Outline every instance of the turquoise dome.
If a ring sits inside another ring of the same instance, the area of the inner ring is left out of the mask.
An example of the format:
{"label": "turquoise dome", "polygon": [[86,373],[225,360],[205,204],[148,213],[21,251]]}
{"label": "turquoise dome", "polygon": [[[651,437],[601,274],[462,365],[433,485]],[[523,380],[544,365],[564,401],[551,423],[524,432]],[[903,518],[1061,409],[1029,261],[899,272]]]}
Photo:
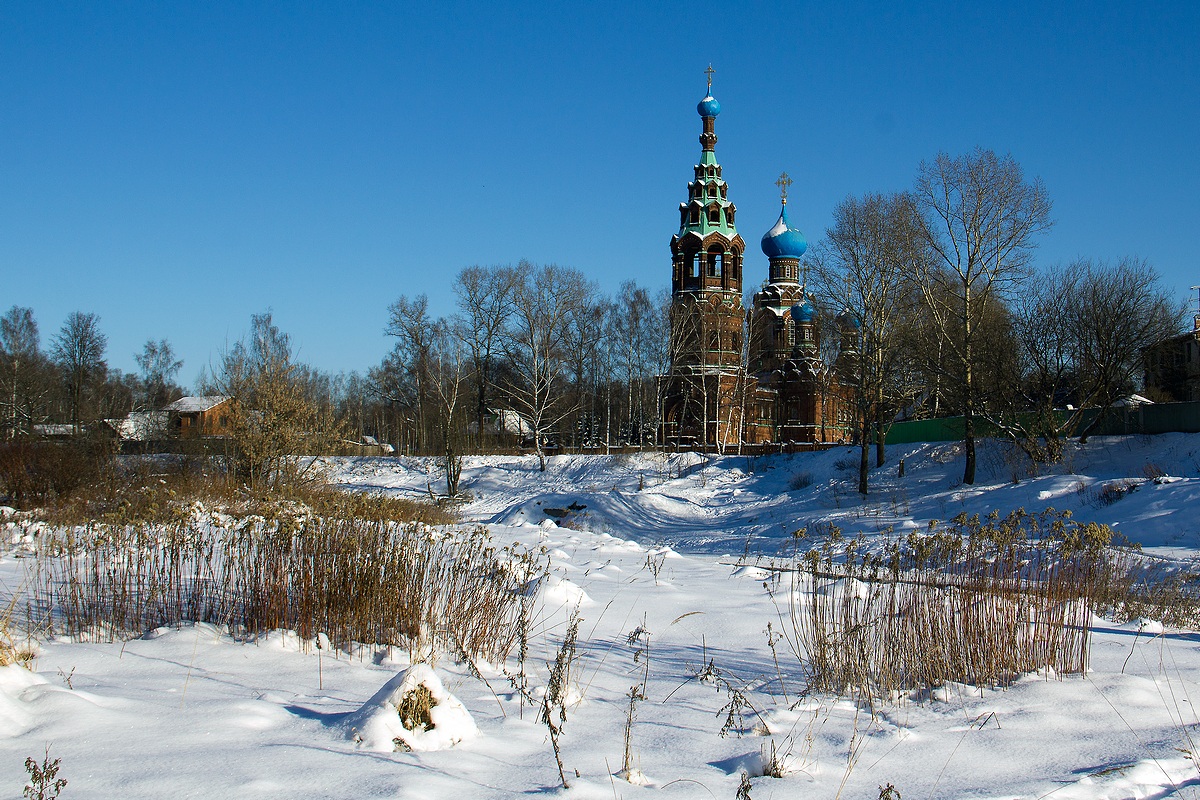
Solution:
{"label": "turquoise dome", "polygon": [[710,94],[704,97],[698,104],[697,109],[700,116],[705,117],[716,117],[721,112],[721,107],[718,101]]}
{"label": "turquoise dome", "polygon": [[806,299],[792,306],[790,314],[794,322],[799,323],[810,323],[816,318],[816,310]]}
{"label": "turquoise dome", "polygon": [[761,249],[768,258],[792,258],[799,259],[805,252],[807,248],[807,242],[803,234],[797,229],[790,225],[787,218],[785,205],[776,224],[769,231],[763,235],[761,242]]}

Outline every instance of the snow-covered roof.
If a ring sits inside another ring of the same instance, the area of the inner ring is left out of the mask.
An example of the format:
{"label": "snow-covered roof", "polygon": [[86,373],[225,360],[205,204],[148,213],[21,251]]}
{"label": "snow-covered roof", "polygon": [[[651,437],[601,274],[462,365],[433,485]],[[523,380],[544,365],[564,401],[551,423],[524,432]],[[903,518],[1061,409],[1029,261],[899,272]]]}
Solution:
{"label": "snow-covered roof", "polygon": [[123,419],[109,419],[104,422],[115,430],[122,440],[131,441],[147,441],[164,434],[168,423],[168,416],[166,412],[155,412],[132,412]]}
{"label": "snow-covered roof", "polygon": [[184,397],[166,406],[165,411],[183,413],[198,413],[207,411],[231,399],[229,396],[190,396]]}
{"label": "snow-covered roof", "polygon": [[515,410],[495,410],[496,420],[496,430],[512,434],[525,435],[533,432],[533,426],[531,422]]}
{"label": "snow-covered roof", "polygon": [[74,426],[70,424],[36,424],[31,427],[35,435],[50,437],[63,436],[72,436],[75,432]]}
{"label": "snow-covered roof", "polygon": [[1151,404],[1154,402],[1145,397],[1135,393],[1114,402],[1113,407],[1128,407]]}

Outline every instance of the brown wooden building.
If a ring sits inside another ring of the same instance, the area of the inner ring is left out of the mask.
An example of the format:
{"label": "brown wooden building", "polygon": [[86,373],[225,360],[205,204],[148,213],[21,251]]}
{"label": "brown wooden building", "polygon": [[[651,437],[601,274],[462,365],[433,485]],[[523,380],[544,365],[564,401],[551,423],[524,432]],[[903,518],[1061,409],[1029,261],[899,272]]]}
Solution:
{"label": "brown wooden building", "polygon": [[232,408],[232,397],[219,396],[190,396],[181,398],[164,408],[168,415],[168,429],[171,434],[180,438],[189,438],[219,436],[229,435],[230,416]]}

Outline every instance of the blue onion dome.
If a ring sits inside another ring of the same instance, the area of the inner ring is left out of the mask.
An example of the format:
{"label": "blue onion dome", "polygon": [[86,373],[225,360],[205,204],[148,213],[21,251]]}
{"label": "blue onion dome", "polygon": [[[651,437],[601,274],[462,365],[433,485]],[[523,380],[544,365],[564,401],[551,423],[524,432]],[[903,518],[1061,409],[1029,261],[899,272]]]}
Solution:
{"label": "blue onion dome", "polygon": [[799,323],[810,323],[816,318],[816,311],[813,305],[806,300],[803,300],[792,306],[789,312],[794,322]]}
{"label": "blue onion dome", "polygon": [[761,242],[761,249],[768,258],[775,258],[779,257],[799,259],[805,252],[807,248],[807,242],[804,236],[800,231],[789,224],[786,213],[786,205],[784,205],[777,223],[763,235]]}
{"label": "blue onion dome", "polygon": [[721,107],[718,101],[710,94],[704,97],[699,103],[697,107],[698,114],[702,117],[716,117],[721,112]]}
{"label": "blue onion dome", "polygon": [[861,321],[857,314],[852,311],[847,307],[838,317],[838,322],[845,328],[851,328],[857,330],[861,328]]}

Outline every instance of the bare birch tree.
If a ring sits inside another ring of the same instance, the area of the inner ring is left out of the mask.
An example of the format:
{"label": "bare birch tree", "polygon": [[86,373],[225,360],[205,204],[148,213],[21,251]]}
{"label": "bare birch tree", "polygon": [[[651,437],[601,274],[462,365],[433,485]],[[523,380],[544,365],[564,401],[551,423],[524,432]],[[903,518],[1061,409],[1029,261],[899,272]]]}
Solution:
{"label": "bare birch tree", "polygon": [[174,383],[174,378],[182,368],[183,361],[176,358],[174,351],[168,340],[164,338],[156,342],[152,339],[147,340],[141,353],[134,356],[141,371],[141,385],[142,395],[139,399],[142,406],[147,409],[160,409],[181,395]]}
{"label": "bare birch tree", "polygon": [[430,425],[430,362],[435,323],[428,315],[428,298],[424,294],[411,299],[402,295],[389,306],[389,320],[386,330],[387,335],[397,337],[398,341],[392,355],[394,365],[401,373],[399,387],[407,389],[405,400],[412,405],[412,416],[414,420],[415,449],[422,454],[430,451],[428,437]]}
{"label": "bare birch tree", "polygon": [[58,334],[52,340],[52,357],[62,371],[67,390],[71,423],[78,433],[84,414],[85,394],[93,383],[103,378],[108,368],[103,357],[107,346],[107,337],[100,331],[98,314],[75,311],[69,314]]}
{"label": "bare birch tree", "polygon": [[989,304],[1002,298],[1018,279],[1026,275],[1035,245],[1035,236],[1051,227],[1049,196],[1040,180],[1027,181],[1019,164],[1009,155],[1000,157],[990,150],[979,149],[955,158],[941,152],[933,161],[920,164],[914,195],[921,212],[921,231],[934,256],[930,263],[918,264],[918,272],[929,312],[935,320],[945,349],[962,380],[961,411],[964,421],[965,461],[963,483],[974,484],[976,471],[976,417],[981,398],[979,365],[981,320]]}
{"label": "bare birch tree", "polygon": [[919,271],[918,262],[926,261],[928,250],[922,238],[918,212],[911,196],[904,194],[870,194],[860,199],[848,197],[834,209],[834,225],[826,231],[826,240],[810,260],[810,270],[826,306],[847,309],[859,323],[858,355],[853,376],[855,405],[860,427],[859,493],[868,494],[869,449],[874,438],[876,468],[885,464],[885,439],[888,422],[911,397],[911,388],[906,382],[904,335],[916,312],[911,306],[913,277]]}
{"label": "bare birch tree", "polygon": [[445,320],[439,320],[433,326],[430,351],[429,378],[436,404],[440,441],[439,463],[445,477],[448,497],[458,497],[462,467],[462,401],[469,373],[466,331]]}
{"label": "bare birch tree", "polygon": [[13,306],[0,320],[0,407],[4,408],[5,438],[12,439],[23,433],[28,433],[32,424],[42,417],[41,409],[50,390],[47,362],[40,349],[39,330],[31,308]]}
{"label": "bare birch tree", "polygon": [[460,271],[455,282],[454,289],[458,299],[459,314],[462,324],[458,326],[470,351],[474,374],[475,402],[475,421],[480,445],[491,390],[496,380],[496,358],[500,348],[505,327],[513,312],[513,297],[520,273],[528,266],[524,263],[517,269],[507,266],[471,266]]}
{"label": "bare birch tree", "polygon": [[520,271],[520,278],[513,296],[513,314],[504,342],[504,350],[512,371],[504,379],[504,391],[515,410],[527,417],[533,429],[534,444],[539,460],[539,468],[544,471],[546,464],[544,445],[547,433],[571,410],[564,402],[566,360],[563,346],[564,330],[570,315],[585,304],[591,287],[579,271],[554,265],[537,266],[526,265]]}

